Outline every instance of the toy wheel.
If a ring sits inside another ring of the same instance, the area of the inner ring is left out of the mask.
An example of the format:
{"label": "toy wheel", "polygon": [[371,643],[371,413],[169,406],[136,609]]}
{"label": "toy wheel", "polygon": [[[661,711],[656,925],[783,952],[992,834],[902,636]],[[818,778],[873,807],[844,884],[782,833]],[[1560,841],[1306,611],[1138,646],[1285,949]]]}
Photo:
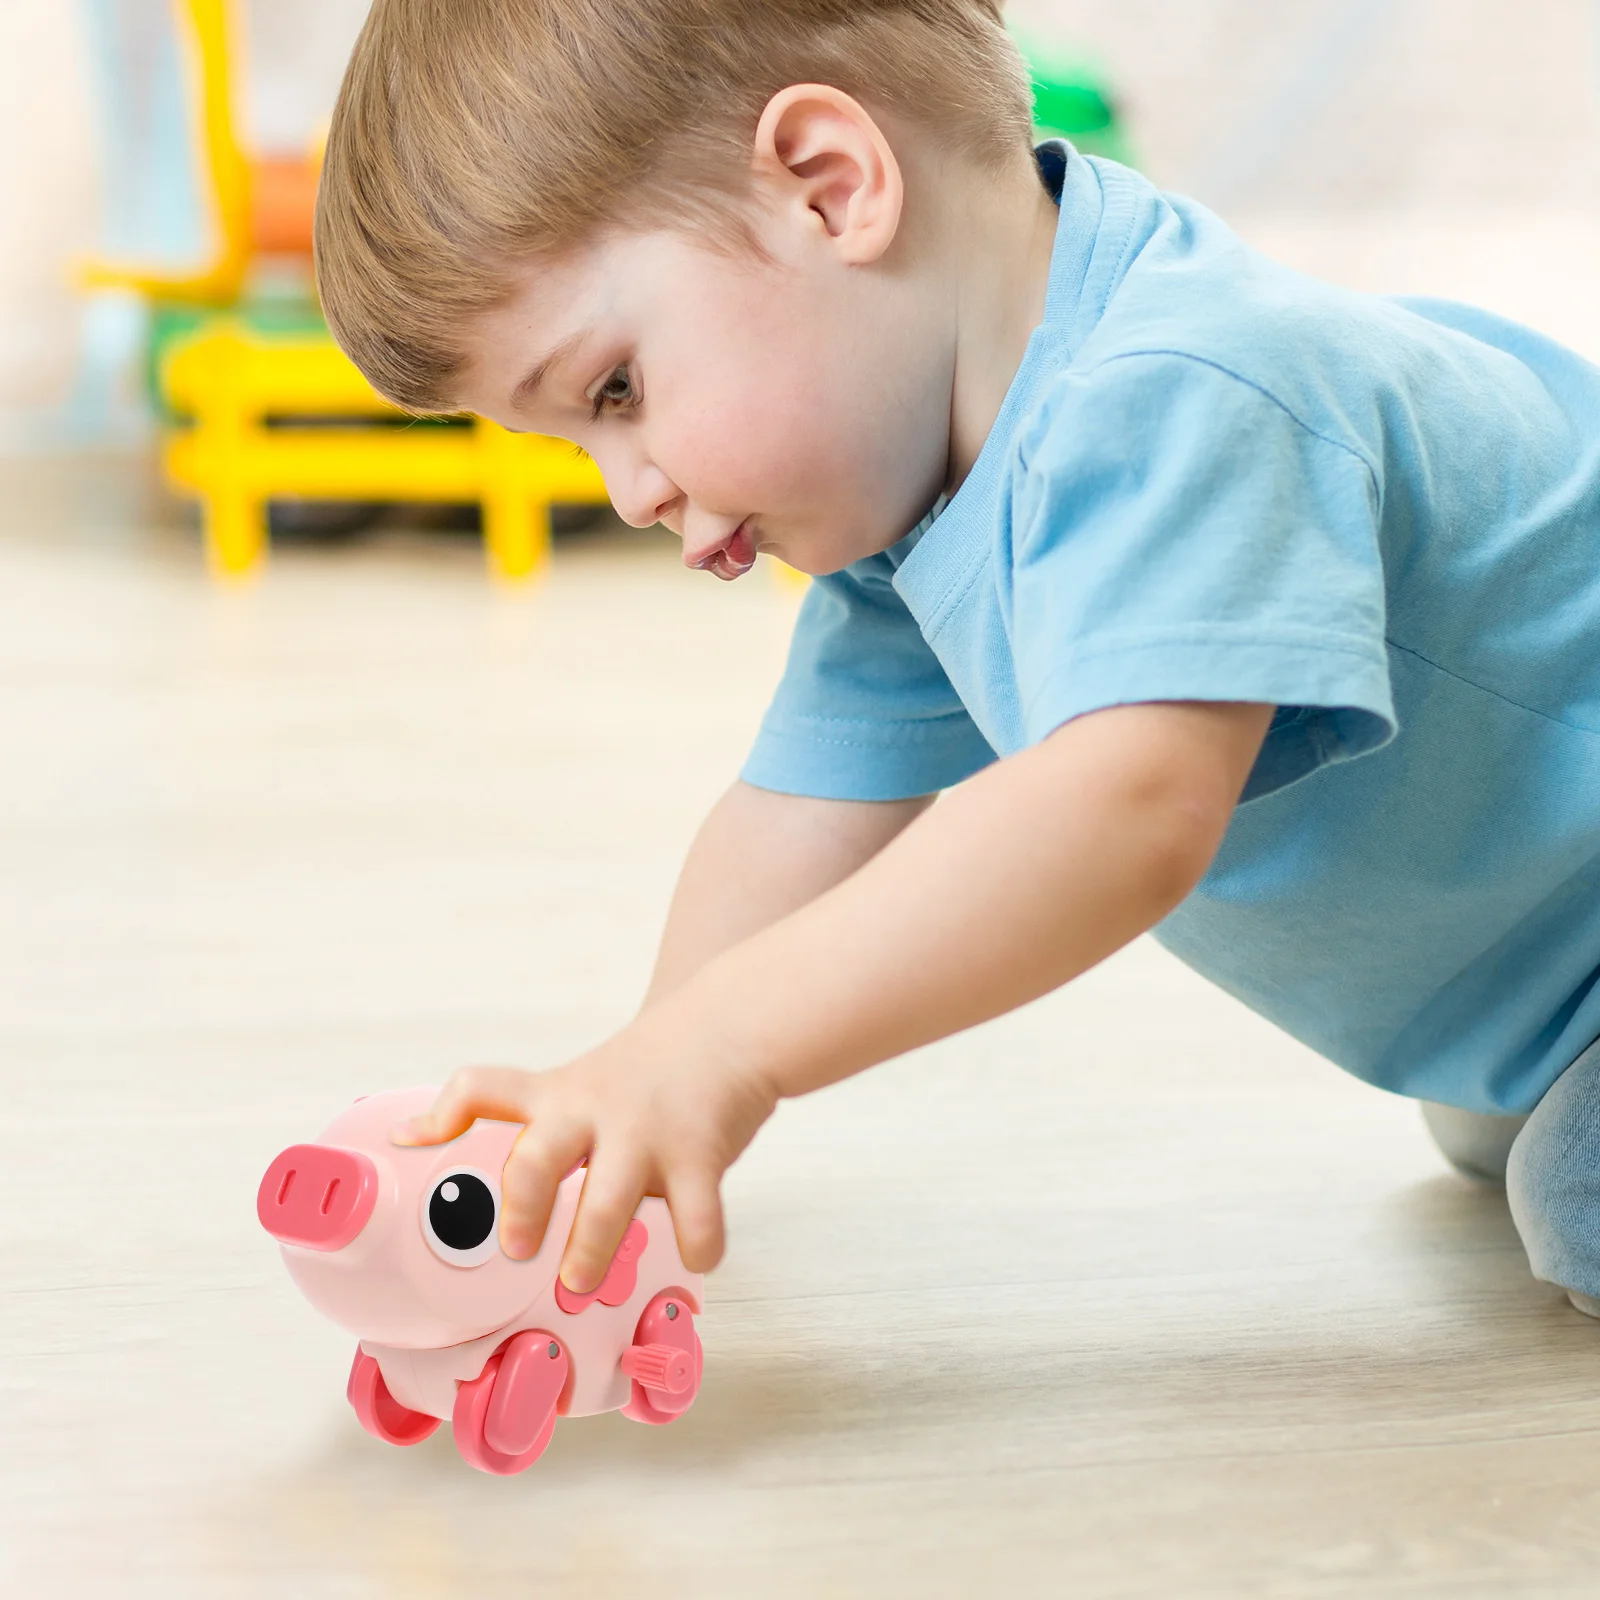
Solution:
{"label": "toy wheel", "polygon": [[528,1331],[515,1336],[491,1356],[477,1379],[459,1385],[452,1420],[456,1445],[464,1460],[479,1470],[498,1475],[518,1474],[536,1461],[550,1442],[570,1371],[570,1361],[562,1344],[546,1332]]}
{"label": "toy wheel", "polygon": [[441,1419],[407,1408],[394,1399],[387,1388],[378,1362],[358,1346],[347,1385],[347,1398],[365,1430],[387,1443],[398,1446],[411,1446],[422,1442],[438,1428]]}
{"label": "toy wheel", "polygon": [[675,1420],[690,1408],[698,1392],[703,1371],[703,1348],[695,1327],[689,1300],[680,1289],[669,1289],[656,1296],[642,1313],[631,1349],[642,1353],[650,1350],[650,1359],[628,1362],[631,1368],[661,1367],[661,1356],[674,1350],[686,1353],[692,1361],[692,1374],[688,1385],[677,1392],[646,1385],[634,1377],[631,1400],[622,1408],[624,1416],[646,1425],[664,1425]]}

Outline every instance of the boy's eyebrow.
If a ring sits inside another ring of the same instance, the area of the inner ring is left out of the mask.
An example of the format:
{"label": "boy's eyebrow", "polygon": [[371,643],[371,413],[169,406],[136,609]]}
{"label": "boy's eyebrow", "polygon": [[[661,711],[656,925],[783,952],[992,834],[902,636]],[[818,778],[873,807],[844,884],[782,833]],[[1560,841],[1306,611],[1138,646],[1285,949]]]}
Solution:
{"label": "boy's eyebrow", "polygon": [[550,369],[568,357],[585,339],[586,333],[580,330],[566,338],[541,357],[517,385],[512,394],[511,401],[513,409],[520,409],[533,398]]}

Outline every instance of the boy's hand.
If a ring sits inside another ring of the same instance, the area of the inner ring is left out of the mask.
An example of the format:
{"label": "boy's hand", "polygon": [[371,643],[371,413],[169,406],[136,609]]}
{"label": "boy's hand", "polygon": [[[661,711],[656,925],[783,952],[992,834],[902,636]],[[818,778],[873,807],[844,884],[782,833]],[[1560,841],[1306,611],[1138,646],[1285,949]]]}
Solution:
{"label": "boy's hand", "polygon": [[[688,943],[724,948],[689,977],[679,956],[657,973],[662,996],[602,1047],[548,1074],[479,1069],[458,1075],[429,1114],[395,1133],[398,1141],[422,1145],[456,1137],[481,1116],[526,1124],[505,1170],[501,1233],[508,1255],[531,1256],[541,1243],[560,1180],[585,1156],[590,1168],[560,1274],[574,1293],[597,1287],[640,1200],[650,1192],[667,1198],[686,1267],[709,1269],[723,1252],[719,1179],[783,1096],[800,1095],[1019,1006],[1078,976],[1166,916],[1200,881],[1220,845],[1274,713],[1271,704],[1155,703],[1116,707],[1074,719],[1034,747],[986,769],[908,825],[847,828],[805,872],[768,885],[768,905],[795,901],[800,883],[833,877],[833,886],[767,926],[739,937],[740,915],[711,916]],[[832,870],[852,854],[865,862],[840,879]]]}
{"label": "boy's hand", "polygon": [[773,1110],[777,1096],[755,1073],[723,1065],[660,1011],[650,1012],[597,1049],[562,1067],[539,1073],[507,1068],[470,1068],[455,1075],[428,1113],[394,1130],[396,1144],[431,1145],[458,1137],[480,1117],[526,1124],[503,1170],[501,1245],[514,1260],[534,1256],[544,1239],[560,1182],[585,1158],[589,1166],[559,1275],[572,1292],[585,1294],[599,1285],[630,1220],[646,1194],[662,1195],[670,1207],[681,1257],[690,1271],[707,1272],[719,1262],[725,1244],[719,1180]]}
{"label": "boy's hand", "polygon": [[[644,1016],[598,1049],[548,1073],[482,1068],[459,1072],[427,1115],[395,1133],[398,1143],[434,1143],[458,1136],[479,1116],[526,1123],[503,1178],[502,1241],[512,1257],[529,1257],[539,1249],[561,1179],[586,1155],[591,1167],[561,1273],[575,1293],[597,1285],[643,1193],[663,1194],[671,1208],[681,1255],[692,1270],[710,1270],[724,1251],[718,1180],[770,1113],[776,1095],[756,1071],[719,1071],[713,1061],[732,1052],[696,1021],[709,1015],[718,1026],[730,1008],[725,988],[689,1008],[673,997],[718,954],[808,903],[859,868],[925,809],[931,798],[883,803],[831,802],[778,794],[736,783],[708,817],[686,863],[666,929]],[[739,1059],[748,1064],[758,1052],[745,1049]]]}

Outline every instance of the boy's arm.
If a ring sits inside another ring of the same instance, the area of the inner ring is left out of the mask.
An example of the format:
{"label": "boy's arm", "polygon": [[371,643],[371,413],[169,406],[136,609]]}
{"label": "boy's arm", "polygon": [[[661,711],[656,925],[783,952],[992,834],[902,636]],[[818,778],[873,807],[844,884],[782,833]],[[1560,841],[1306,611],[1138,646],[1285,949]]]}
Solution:
{"label": "boy's arm", "polygon": [[738,782],[718,801],[699,830],[678,880],[644,1007],[649,1008],[690,978],[715,956],[803,906],[847,878],[899,834],[932,802],[932,796],[893,802],[832,801],[777,793]]}
{"label": "boy's arm", "polygon": [[1009,1010],[1068,982],[1162,919],[1199,882],[1219,846],[1272,716],[1270,705],[1157,704],[1113,708],[1068,723],[1039,745],[985,770],[920,818],[849,877],[783,919],[725,949],[597,1049],[550,1073],[478,1068],[456,1076],[429,1113],[395,1134],[406,1143],[431,1143],[454,1137],[480,1116],[525,1122],[503,1177],[502,1238],[509,1254],[530,1256],[541,1241],[561,1177],[582,1157],[590,1166],[561,1269],[568,1287],[583,1293],[599,1282],[643,1194],[666,1195],[686,1265],[698,1271],[714,1265],[724,1246],[719,1180],[781,1098],[804,1093]]}

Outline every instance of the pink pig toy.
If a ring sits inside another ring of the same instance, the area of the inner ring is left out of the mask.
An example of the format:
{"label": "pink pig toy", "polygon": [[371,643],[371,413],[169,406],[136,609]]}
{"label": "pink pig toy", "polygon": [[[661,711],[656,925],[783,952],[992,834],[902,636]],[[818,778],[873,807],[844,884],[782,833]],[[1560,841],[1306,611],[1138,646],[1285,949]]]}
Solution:
{"label": "pink pig toy", "polygon": [[338,1117],[315,1144],[291,1146],[271,1163],[258,1190],[257,1217],[279,1243],[289,1272],[313,1306],[360,1339],[346,1393],[364,1428],[393,1445],[419,1444],[449,1417],[458,1449],[468,1463],[488,1473],[513,1474],[528,1468],[546,1448],[558,1418],[618,1410],[639,1423],[668,1424],[687,1410],[699,1389],[703,1357],[693,1318],[702,1306],[703,1278],[684,1269],[664,1201],[644,1200],[596,1291],[577,1297],[556,1278],[585,1174],[580,1169],[562,1181],[541,1250],[527,1262],[507,1258],[498,1245],[501,1170],[521,1127],[483,1120],[449,1144],[404,1149],[389,1142],[391,1129],[432,1105],[436,1090],[416,1089],[364,1097]]}

